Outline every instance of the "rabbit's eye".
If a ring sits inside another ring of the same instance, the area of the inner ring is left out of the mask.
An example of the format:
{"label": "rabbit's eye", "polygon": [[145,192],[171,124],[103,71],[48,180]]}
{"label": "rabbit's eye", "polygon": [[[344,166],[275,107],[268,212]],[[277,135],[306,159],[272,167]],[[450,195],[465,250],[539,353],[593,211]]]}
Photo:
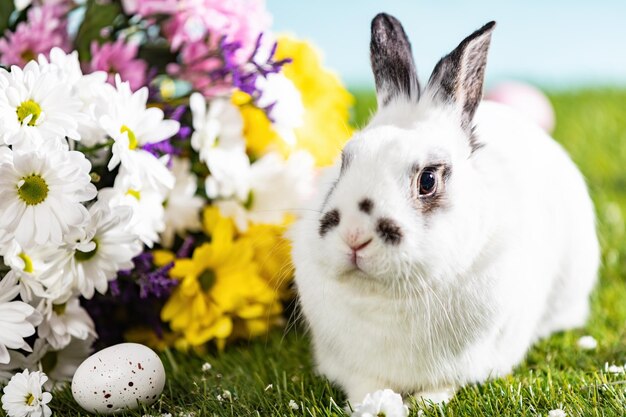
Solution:
{"label": "rabbit's eye", "polygon": [[418,180],[419,194],[420,197],[429,196],[435,193],[437,188],[437,175],[434,169],[427,168],[421,173]]}

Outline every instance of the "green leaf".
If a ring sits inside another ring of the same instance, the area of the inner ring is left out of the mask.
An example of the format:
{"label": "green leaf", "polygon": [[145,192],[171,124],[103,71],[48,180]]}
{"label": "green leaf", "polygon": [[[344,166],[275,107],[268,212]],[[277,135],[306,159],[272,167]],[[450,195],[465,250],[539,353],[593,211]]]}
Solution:
{"label": "green leaf", "polygon": [[75,44],[80,56],[81,60],[85,61],[91,59],[90,46],[93,40],[96,40],[101,43],[104,39],[101,35],[102,29],[113,26],[115,20],[122,12],[121,7],[119,2],[113,2],[106,4],[93,0],[89,0],[87,3],[84,19],[78,31]]}
{"label": "green leaf", "polygon": [[166,66],[170,63],[176,62],[176,54],[172,53],[169,48],[169,45],[165,44],[155,44],[150,44],[142,45],[138,53],[138,57],[148,62],[151,67],[156,67],[159,73],[164,73]]}
{"label": "green leaf", "polygon": [[9,26],[10,19],[11,15],[15,9],[14,2],[13,0],[0,0],[0,36],[4,34],[4,32]]}

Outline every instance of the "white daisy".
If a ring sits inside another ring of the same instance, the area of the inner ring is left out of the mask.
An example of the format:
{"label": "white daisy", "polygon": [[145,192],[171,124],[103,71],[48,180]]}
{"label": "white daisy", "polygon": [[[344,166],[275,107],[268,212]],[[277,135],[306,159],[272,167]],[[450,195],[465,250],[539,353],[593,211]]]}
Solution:
{"label": "white daisy", "polygon": [[255,87],[261,91],[261,95],[256,104],[262,108],[269,108],[268,114],[274,128],[284,141],[290,145],[295,145],[297,139],[294,130],[299,127],[302,126],[305,112],[300,93],[291,80],[281,73],[271,73],[264,77],[257,77]]}
{"label": "white daisy", "polygon": [[205,181],[205,190],[206,194],[210,199],[225,198],[236,198],[242,200],[246,199],[250,190],[250,162],[243,146],[230,148],[216,147],[210,154],[208,163],[210,174]]}
{"label": "white daisy", "polygon": [[118,271],[124,269],[129,269],[133,267],[132,258],[138,255],[142,249],[139,237],[130,230],[133,211],[130,207],[124,206],[111,207],[108,202],[98,201],[89,208],[89,222],[75,234],[69,234],[55,253],[47,258],[49,265],[48,269],[41,275],[40,280],[48,289],[49,297],[59,301],[64,301],[72,294],[77,293],[90,300],[96,291],[102,294],[106,293],[109,281],[115,279]]}
{"label": "white daisy", "polygon": [[298,404],[293,399],[289,401],[289,407],[293,410],[298,410],[300,408]]}
{"label": "white daisy", "polygon": [[309,153],[302,151],[293,153],[286,161],[278,153],[270,153],[253,163],[250,170],[250,191],[247,200],[220,200],[216,203],[220,208],[221,213],[225,216],[233,218],[240,231],[246,231],[249,223],[281,223],[287,213],[297,209],[312,191],[314,174],[314,161]]}
{"label": "white daisy", "polygon": [[42,387],[48,378],[44,373],[38,371],[34,372],[30,372],[26,368],[22,373],[18,373],[12,377],[8,384],[3,390],[4,394],[1,399],[3,408],[9,417],[50,417],[52,413],[48,405],[53,396],[48,392],[43,391]]}
{"label": "white daisy", "polygon": [[0,364],[9,362],[10,358],[8,349],[22,349],[29,352],[33,350],[24,339],[35,333],[35,328],[42,320],[42,315],[31,306],[21,301],[13,301],[19,292],[19,288],[15,275],[7,274],[0,281]]}
{"label": "white daisy", "polygon": [[154,107],[146,108],[148,96],[148,90],[146,86],[133,93],[128,82],[122,82],[118,75],[116,75],[116,89],[108,85],[103,88],[109,93],[104,98],[107,106],[99,120],[101,126],[114,141],[112,148],[113,155],[108,165],[110,171],[120,164],[126,169],[129,174],[146,183],[153,188],[164,192],[172,188],[174,184],[174,178],[165,165],[167,158],[158,159],[148,152],[142,149],[143,145],[160,142],[176,134],[180,127],[179,122],[172,120],[164,120],[164,114],[162,110]]}
{"label": "white daisy", "polygon": [[77,50],[67,54],[61,48],[55,47],[50,52],[49,60],[42,54],[37,58],[42,71],[52,71],[59,79],[82,103],[81,112],[86,116],[78,121],[78,131],[81,138],[81,144],[89,147],[106,142],[106,133],[98,123],[98,118],[104,104],[102,98],[103,86],[106,85],[107,75],[104,71],[98,71],[88,74],[83,74],[80,66]]}
{"label": "white daisy", "polygon": [[198,93],[194,93],[190,98],[190,106],[192,113],[194,130],[191,140],[192,147],[199,153],[200,159],[206,163],[211,174],[206,181],[206,189],[208,198],[227,198],[232,197],[243,199],[247,197],[249,190],[249,170],[250,162],[245,150],[245,140],[243,134],[243,119],[238,109],[226,99],[220,98],[212,100],[208,109],[204,97]]}
{"label": "white daisy", "polygon": [[13,145],[14,149],[37,149],[43,146],[57,148],[66,136],[79,141],[78,123],[83,117],[81,111],[82,103],[72,93],[53,71],[42,71],[37,61],[31,61],[22,69],[16,66],[11,67],[10,73],[0,67],[0,123],[3,127],[0,138],[4,143]]}
{"label": "white daisy", "polygon": [[559,409],[554,409],[550,411],[549,410],[548,417],[567,417],[567,416],[566,412],[562,409],[558,408]]}
{"label": "white daisy", "polygon": [[243,136],[243,119],[240,112],[237,107],[232,104],[229,99],[223,98],[217,98],[211,101],[208,110],[206,100],[201,94],[196,92],[191,95],[190,100],[190,108],[192,112],[194,133],[192,134],[191,143],[193,149],[197,151],[202,161],[207,162],[212,149],[219,144],[237,145],[242,144],[245,146],[245,140]]}
{"label": "white daisy", "polygon": [[199,213],[204,203],[203,199],[195,195],[197,190],[197,178],[191,171],[191,164],[188,159],[174,158],[172,162],[172,172],[176,179],[174,187],[168,194],[164,203],[165,209],[164,218],[166,227],[161,235],[162,245],[169,248],[174,242],[174,238],[175,234],[183,235],[187,231],[196,231],[200,229],[201,225],[199,217]]}
{"label": "white daisy", "polygon": [[91,164],[81,152],[72,151],[24,152],[0,150],[13,158],[0,158],[0,193],[3,197],[0,201],[0,229],[13,236],[23,248],[29,248],[31,244],[60,244],[64,233],[68,232],[71,226],[79,226],[88,219],[87,209],[80,203],[93,199],[96,195],[96,188],[90,181]]}
{"label": "white daisy", "polygon": [[125,174],[125,170],[121,169],[116,178],[112,188],[101,189],[99,193],[99,199],[107,203],[110,207],[129,206],[132,210],[132,215],[129,224],[129,232],[138,236],[141,241],[151,248],[155,242],[159,242],[159,234],[165,230],[164,211],[163,203],[164,201],[162,194],[156,191],[145,184],[141,184],[133,177]]}
{"label": "white daisy", "polygon": [[4,258],[4,264],[12,269],[8,274],[15,274],[20,288],[20,296],[22,301],[29,302],[35,297],[46,297],[46,292],[39,278],[42,273],[47,270],[48,265],[45,261],[46,256],[49,254],[52,248],[44,246],[33,246],[25,252],[16,240],[12,239],[10,243],[3,248],[2,254]]}
{"label": "white daisy", "polygon": [[390,389],[384,389],[366,395],[362,403],[357,405],[352,413],[352,417],[374,417],[378,416],[393,417],[407,417],[409,412],[408,408],[403,402],[401,395],[396,393]]}
{"label": "white daisy", "polygon": [[91,336],[96,337],[95,325],[85,309],[82,308],[77,297],[75,297],[62,304],[54,304],[49,300],[42,300],[38,308],[43,317],[43,321],[38,327],[38,336],[46,340],[54,350],[59,350],[65,348],[70,342],[72,337],[81,340],[85,340]]}

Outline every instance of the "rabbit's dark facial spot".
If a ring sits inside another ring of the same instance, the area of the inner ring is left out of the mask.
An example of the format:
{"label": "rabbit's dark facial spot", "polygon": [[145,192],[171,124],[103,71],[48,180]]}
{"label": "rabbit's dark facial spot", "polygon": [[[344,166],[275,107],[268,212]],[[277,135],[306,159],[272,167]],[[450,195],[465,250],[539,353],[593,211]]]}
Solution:
{"label": "rabbit's dark facial spot", "polygon": [[337,209],[333,209],[324,214],[320,220],[319,233],[322,238],[329,230],[339,225],[340,221],[340,214]]}
{"label": "rabbit's dark facial spot", "polygon": [[372,200],[368,198],[364,198],[358,203],[358,207],[360,211],[366,214],[371,214],[372,210],[373,210],[374,204]]}
{"label": "rabbit's dark facial spot", "polygon": [[389,218],[380,218],[377,223],[376,232],[385,243],[393,245],[397,245],[401,242],[403,235],[402,231],[399,225],[393,220]]}

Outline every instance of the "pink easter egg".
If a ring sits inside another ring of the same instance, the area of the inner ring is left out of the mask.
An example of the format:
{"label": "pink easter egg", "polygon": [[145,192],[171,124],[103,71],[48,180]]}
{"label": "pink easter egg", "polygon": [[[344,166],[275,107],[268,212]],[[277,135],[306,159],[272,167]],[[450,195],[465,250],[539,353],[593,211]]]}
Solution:
{"label": "pink easter egg", "polygon": [[551,133],[555,126],[555,115],[554,110],[549,100],[543,92],[531,85],[518,82],[504,82],[489,90],[485,97],[485,99],[507,105],[516,109],[535,122],[547,132]]}

